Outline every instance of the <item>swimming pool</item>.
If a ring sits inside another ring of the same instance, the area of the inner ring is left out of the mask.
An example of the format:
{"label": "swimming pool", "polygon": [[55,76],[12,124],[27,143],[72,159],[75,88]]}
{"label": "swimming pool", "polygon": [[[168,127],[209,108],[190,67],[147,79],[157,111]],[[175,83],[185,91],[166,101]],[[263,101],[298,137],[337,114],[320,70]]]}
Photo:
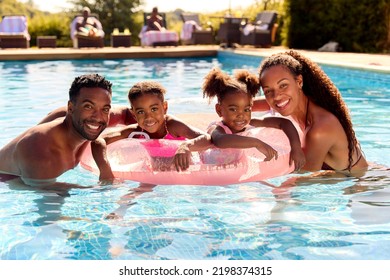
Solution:
{"label": "swimming pool", "polygon": [[[0,259],[25,260],[33,259],[78,260],[227,260],[289,260],[390,259],[390,172],[385,168],[375,167],[362,179],[323,177],[303,179],[309,174],[284,176],[265,181],[225,186],[173,186],[139,187],[138,183],[129,181],[116,185],[99,186],[95,175],[78,167],[60,176],[59,180],[81,185],[68,191],[41,191],[26,187],[15,181],[0,182]],[[260,58],[221,52],[215,57],[187,59],[147,59],[71,61],[0,62],[0,126],[3,132],[0,136],[1,147],[18,134],[35,124],[51,110],[66,104],[70,84],[75,76],[89,72],[98,72],[113,82],[113,104],[127,104],[126,95],[131,85],[140,80],[153,79],[162,83],[168,90],[169,112],[173,114],[195,112],[213,112],[213,107],[203,100],[200,88],[202,79],[213,66],[219,66],[231,73],[234,68],[246,68],[256,71]],[[390,80],[387,74],[324,66],[325,70],[340,89],[350,109],[358,138],[369,161],[381,166],[390,166],[390,144],[389,113]],[[107,215],[115,211],[123,219],[106,219]]]}

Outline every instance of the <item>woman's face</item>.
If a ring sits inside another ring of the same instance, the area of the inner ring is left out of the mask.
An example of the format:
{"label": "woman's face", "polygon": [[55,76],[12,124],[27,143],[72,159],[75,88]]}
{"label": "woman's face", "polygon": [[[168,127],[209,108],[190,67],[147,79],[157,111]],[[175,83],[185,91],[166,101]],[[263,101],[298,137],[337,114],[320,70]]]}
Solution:
{"label": "woman's face", "polygon": [[167,102],[165,101],[163,102],[158,96],[151,94],[143,94],[138,98],[131,103],[132,108],[132,112],[137,122],[141,128],[145,130],[149,133],[158,133],[162,130],[165,134],[165,115],[167,111]]}
{"label": "woman's face", "polygon": [[239,92],[234,92],[236,93],[227,94],[220,103],[216,104],[216,111],[223,121],[225,125],[229,127],[233,133],[237,133],[243,131],[249,123],[251,119],[251,111],[253,103],[251,97],[247,93]]}
{"label": "woman's face", "polygon": [[299,95],[304,93],[299,90],[302,88],[302,76],[294,77],[290,71],[286,68],[281,65],[276,65],[266,70],[262,73],[260,78],[263,92],[267,101],[271,108],[280,113],[281,115],[286,116],[291,115],[298,108],[299,100],[300,100]]}

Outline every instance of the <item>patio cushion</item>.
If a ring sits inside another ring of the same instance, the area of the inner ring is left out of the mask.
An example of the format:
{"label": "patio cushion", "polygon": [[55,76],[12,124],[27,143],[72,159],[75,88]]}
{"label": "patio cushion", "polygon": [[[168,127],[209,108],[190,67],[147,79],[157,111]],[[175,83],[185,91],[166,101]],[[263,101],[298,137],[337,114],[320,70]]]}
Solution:
{"label": "patio cushion", "polygon": [[158,44],[160,42],[162,46],[165,43],[173,45],[177,44],[178,40],[179,40],[178,35],[175,31],[172,31],[165,30],[161,31],[148,31],[143,33],[141,37],[141,45],[144,46],[154,46]]}
{"label": "patio cushion", "polygon": [[28,32],[27,20],[26,16],[22,15],[8,15],[3,17],[0,23],[0,48],[29,48],[30,35]]}
{"label": "patio cushion", "polygon": [[25,16],[4,16],[1,22],[0,23],[0,36],[11,38],[12,36],[17,35],[20,37],[20,35],[24,37],[28,40],[30,40],[30,35],[28,32],[27,20]]}

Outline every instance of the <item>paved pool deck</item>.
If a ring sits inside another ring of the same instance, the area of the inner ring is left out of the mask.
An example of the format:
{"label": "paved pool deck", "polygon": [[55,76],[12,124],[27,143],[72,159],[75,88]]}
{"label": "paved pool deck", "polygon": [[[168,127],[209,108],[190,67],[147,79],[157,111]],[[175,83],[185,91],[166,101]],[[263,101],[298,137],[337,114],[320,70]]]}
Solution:
{"label": "paved pool deck", "polygon": [[[214,45],[203,45],[199,46],[154,47],[142,47],[134,46],[127,48],[120,47],[118,48],[107,47],[101,48],[85,48],[81,49],[65,48],[44,48],[40,49],[36,48],[22,49],[0,49],[0,61],[27,60],[51,60],[74,59],[115,59],[138,58],[177,57],[187,57],[216,56],[218,51],[222,51],[257,56],[266,57],[274,53],[288,50],[283,47],[262,48],[240,47],[233,49],[224,49]],[[390,54],[376,54],[356,53],[334,52],[320,52],[316,51],[298,50],[318,63],[331,65],[370,70],[381,72],[390,73]]]}

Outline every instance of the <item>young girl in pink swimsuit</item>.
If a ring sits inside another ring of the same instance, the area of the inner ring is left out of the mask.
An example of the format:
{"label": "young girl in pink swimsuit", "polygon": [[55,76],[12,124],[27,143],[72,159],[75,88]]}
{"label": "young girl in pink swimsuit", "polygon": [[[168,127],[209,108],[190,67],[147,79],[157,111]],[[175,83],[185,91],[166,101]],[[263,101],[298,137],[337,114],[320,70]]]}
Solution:
{"label": "young girl in pink swimsuit", "polygon": [[282,129],[289,139],[291,145],[290,160],[290,164],[295,163],[295,170],[299,170],[305,163],[305,158],[301,146],[298,134],[293,124],[289,120],[278,117],[272,117],[261,119],[256,119],[251,117],[253,98],[261,88],[257,76],[245,70],[237,71],[234,78],[224,73],[219,69],[212,69],[205,78],[203,86],[203,96],[212,99],[217,96],[217,102],[215,106],[217,114],[221,117],[220,121],[211,123],[207,131],[211,136],[212,142],[216,147],[225,149],[228,148],[255,148],[265,155],[265,161],[269,161],[273,158],[277,158],[277,151],[271,147],[272,143],[266,143],[255,137],[250,136],[250,130],[254,127],[269,127]]}

